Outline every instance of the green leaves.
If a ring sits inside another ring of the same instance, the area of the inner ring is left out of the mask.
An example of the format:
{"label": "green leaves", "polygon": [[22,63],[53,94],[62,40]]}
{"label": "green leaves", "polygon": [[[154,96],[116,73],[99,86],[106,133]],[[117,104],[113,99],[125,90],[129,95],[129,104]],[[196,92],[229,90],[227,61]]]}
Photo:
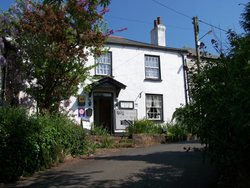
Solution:
{"label": "green leaves", "polygon": [[230,172],[230,179],[234,176],[235,182],[225,182],[231,186],[235,184],[241,184],[240,180],[241,176],[249,176],[249,173],[246,173],[249,168],[250,148],[250,120],[250,75],[250,67],[249,69],[250,52],[249,48],[250,44],[250,40],[248,35],[244,36],[240,36],[229,33],[231,48],[227,56],[221,58],[217,61],[203,62],[203,65],[200,74],[193,72],[191,76],[193,88],[191,90],[192,102],[181,111],[184,117],[185,123],[189,124],[190,120],[190,112],[186,113],[190,108],[192,114],[191,118],[194,122],[193,126],[198,129],[197,130],[198,135],[203,143],[207,144],[211,156],[213,161]]}
{"label": "green leaves", "polygon": [[5,181],[16,181],[20,176],[33,174],[35,171],[47,168],[49,168],[56,163],[63,162],[65,155],[79,155],[84,153],[84,139],[85,135],[81,127],[74,124],[66,117],[62,115],[47,116],[49,115],[29,117],[24,109],[8,107],[1,107],[0,112],[0,182]]}
{"label": "green leaves", "polygon": [[[0,28],[1,36],[11,36],[13,44],[17,48],[16,52],[22,60],[24,72],[26,77],[22,79],[30,83],[26,92],[37,101],[38,107],[41,113],[46,111],[52,113],[58,111],[59,102],[76,94],[79,83],[84,83],[86,79],[90,77],[89,70],[94,67],[86,64],[88,55],[98,56],[104,51],[103,47],[107,36],[106,28],[102,27],[104,10],[109,3],[109,0],[90,0],[86,1],[80,0],[44,0],[42,4],[41,1],[25,1],[21,0],[5,15],[0,15],[0,20],[4,19],[9,23]],[[9,32],[11,27],[12,30],[17,32]]]}
{"label": "green leaves", "polygon": [[142,133],[149,134],[159,134],[163,133],[163,127],[162,129],[161,125],[157,124],[154,122],[150,120],[143,119],[141,120],[137,120],[132,124],[128,126],[127,130],[130,137],[134,134],[138,134]]}

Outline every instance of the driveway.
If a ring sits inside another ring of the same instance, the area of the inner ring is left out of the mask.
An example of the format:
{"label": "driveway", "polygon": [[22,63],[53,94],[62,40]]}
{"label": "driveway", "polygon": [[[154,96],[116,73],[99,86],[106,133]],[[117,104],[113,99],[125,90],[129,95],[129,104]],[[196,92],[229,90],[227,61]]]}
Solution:
{"label": "driveway", "polygon": [[[61,187],[84,188],[84,187],[93,188],[97,187],[104,188],[115,187],[113,188],[126,187],[134,187],[175,188],[179,187],[192,188],[206,188],[215,187],[216,179],[216,171],[211,165],[208,160],[203,161],[202,153],[197,148],[203,147],[198,143],[185,142],[187,143],[162,144],[144,148],[131,148],[121,149],[114,152],[103,153],[88,159],[77,159],[60,165],[45,172],[38,173],[33,177],[20,181],[13,185],[9,185],[6,187],[23,187],[34,188],[38,187],[51,188]],[[184,148],[191,148],[188,153]]]}

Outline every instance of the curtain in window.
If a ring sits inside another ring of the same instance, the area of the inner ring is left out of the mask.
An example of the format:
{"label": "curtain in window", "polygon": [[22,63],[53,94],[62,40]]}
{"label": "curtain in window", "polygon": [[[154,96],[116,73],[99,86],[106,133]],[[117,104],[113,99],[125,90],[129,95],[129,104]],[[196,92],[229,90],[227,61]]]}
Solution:
{"label": "curtain in window", "polygon": [[146,105],[147,119],[158,120],[162,120],[162,96],[158,95],[147,95],[146,98]]}
{"label": "curtain in window", "polygon": [[159,57],[149,56],[145,56],[145,70],[146,78],[160,79],[159,66]]}
{"label": "curtain in window", "polygon": [[106,53],[108,54],[104,54],[99,57],[96,61],[97,64],[96,69],[96,74],[99,75],[111,75],[111,53]]}

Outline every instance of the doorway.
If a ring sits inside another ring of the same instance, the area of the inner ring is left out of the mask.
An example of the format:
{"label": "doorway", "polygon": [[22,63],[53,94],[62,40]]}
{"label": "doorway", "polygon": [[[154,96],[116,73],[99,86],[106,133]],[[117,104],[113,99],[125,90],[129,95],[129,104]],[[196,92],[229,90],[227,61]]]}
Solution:
{"label": "doorway", "polygon": [[94,95],[94,122],[95,126],[97,126],[102,127],[106,129],[111,133],[113,132],[113,107],[114,109],[113,102],[113,95],[112,93],[100,92],[95,92]]}

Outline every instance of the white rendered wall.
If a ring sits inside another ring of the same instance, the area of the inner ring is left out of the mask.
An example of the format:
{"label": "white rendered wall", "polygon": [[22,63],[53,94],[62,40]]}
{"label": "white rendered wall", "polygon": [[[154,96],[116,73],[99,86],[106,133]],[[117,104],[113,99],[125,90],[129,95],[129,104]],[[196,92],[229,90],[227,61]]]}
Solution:
{"label": "white rendered wall", "polygon": [[[170,121],[173,113],[178,106],[179,108],[181,104],[185,104],[185,96],[184,83],[182,61],[182,56],[178,54],[164,51],[154,50],[150,50],[128,47],[111,47],[113,64],[113,75],[116,80],[126,85],[127,86],[125,90],[121,90],[118,100],[124,100],[135,101],[135,107],[138,111],[138,119],[145,118],[146,114],[145,99],[145,94],[163,94],[163,113],[164,121]],[[144,55],[152,55],[160,57],[161,77],[161,81],[149,81],[145,80]],[[137,97],[141,92],[141,98]]]}
{"label": "white rendered wall", "polygon": [[[184,84],[183,69],[182,65],[183,63],[182,56],[177,53],[160,50],[149,49],[132,47],[124,46],[117,46],[111,45],[109,51],[112,52],[112,75],[114,79],[122,83],[127,86],[125,90],[121,90],[117,101],[134,101],[137,111],[138,119],[146,118],[146,107],[145,94],[161,94],[163,97],[163,118],[164,122],[168,122],[172,119],[172,115],[176,108],[181,106],[181,104],[185,104],[185,93]],[[144,56],[147,55],[160,56],[161,81],[149,81],[145,80],[145,71]],[[68,109],[71,109],[71,113],[74,115],[77,122],[80,122],[80,118],[77,117],[77,108],[72,108],[75,107],[71,105]],[[83,121],[84,127],[88,128],[93,121],[93,116],[88,121]],[[88,65],[94,64],[94,57],[89,57]],[[72,104],[75,104],[76,97],[71,97]],[[95,69],[91,70],[91,74],[95,74]],[[79,94],[83,91],[81,90]]]}

